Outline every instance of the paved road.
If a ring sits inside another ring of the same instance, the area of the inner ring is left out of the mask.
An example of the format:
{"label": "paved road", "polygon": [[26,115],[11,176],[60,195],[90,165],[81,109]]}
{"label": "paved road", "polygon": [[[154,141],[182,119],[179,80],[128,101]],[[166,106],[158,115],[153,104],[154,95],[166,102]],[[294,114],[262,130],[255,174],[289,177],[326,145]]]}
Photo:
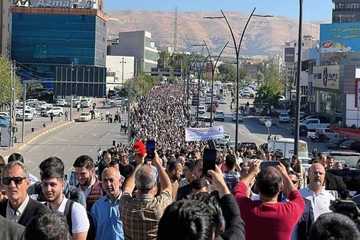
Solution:
{"label": "paved road", "polygon": [[[254,142],[259,145],[267,142],[268,134],[267,128],[261,124],[257,116],[249,116],[244,118],[243,122],[239,123],[239,142]],[[231,100],[229,96],[225,99],[227,104],[220,104],[217,111],[223,111],[225,114],[225,122],[214,121],[214,126],[223,125],[225,133],[231,135],[231,141],[235,141],[235,122],[232,122],[232,116],[233,110],[230,109],[230,104]],[[277,119],[273,119],[273,124],[270,129],[271,136],[277,136],[282,137],[293,138],[293,134],[291,132],[291,124],[282,123],[278,123]],[[305,138],[301,139],[308,142],[309,152],[316,148],[321,151],[327,151],[326,145],[322,143],[314,143],[309,141]],[[248,101],[250,105],[253,103],[253,99],[249,99],[239,99],[239,105],[245,105]]]}
{"label": "paved road", "polygon": [[[39,175],[38,166],[40,162],[50,156],[56,156],[60,158],[64,161],[66,170],[67,171],[71,168],[75,159],[82,154],[86,154],[90,156],[95,160],[97,159],[98,150],[99,148],[106,149],[112,146],[113,139],[114,141],[123,143],[127,143],[127,137],[124,133],[120,134],[120,123],[108,123],[104,120],[93,120],[89,122],[74,123],[68,127],[57,130],[52,133],[39,138],[21,148],[18,152],[24,156],[26,165],[31,173],[38,177]],[[126,119],[125,115],[121,118]],[[114,112],[115,108],[110,110]]]}

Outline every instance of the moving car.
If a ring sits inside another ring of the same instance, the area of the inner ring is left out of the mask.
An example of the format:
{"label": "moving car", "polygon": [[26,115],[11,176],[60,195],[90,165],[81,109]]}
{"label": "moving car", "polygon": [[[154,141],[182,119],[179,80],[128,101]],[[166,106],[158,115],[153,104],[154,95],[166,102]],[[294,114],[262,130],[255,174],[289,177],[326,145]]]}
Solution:
{"label": "moving car", "polygon": [[225,121],[225,117],[224,112],[216,112],[215,115],[214,120],[216,121],[220,121],[224,122]]}
{"label": "moving car", "polygon": [[[238,122],[243,122],[243,117],[241,113],[238,113]],[[232,121],[235,122],[236,122],[236,113],[233,113],[232,117]]]}
{"label": "moving car", "polygon": [[79,117],[79,118],[76,119],[77,122],[87,122],[91,120],[91,114],[88,112],[82,112]]}
{"label": "moving car", "polygon": [[290,117],[288,113],[284,112],[282,113],[280,113],[279,116],[279,122],[282,123],[289,123],[290,121]]}
{"label": "moving car", "polygon": [[54,107],[49,110],[45,112],[47,113],[43,114],[43,116],[51,116],[52,113],[54,117],[55,116],[59,116],[59,117],[63,115],[64,113],[63,108],[61,107]]}

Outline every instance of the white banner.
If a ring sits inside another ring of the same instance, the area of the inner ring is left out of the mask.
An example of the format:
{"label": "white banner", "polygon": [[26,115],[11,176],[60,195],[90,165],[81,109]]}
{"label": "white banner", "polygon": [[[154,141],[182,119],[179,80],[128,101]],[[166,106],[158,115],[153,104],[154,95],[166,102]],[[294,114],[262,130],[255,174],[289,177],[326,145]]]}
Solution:
{"label": "white banner", "polygon": [[209,140],[220,139],[224,138],[224,130],[223,126],[214,126],[216,127],[206,128],[186,128],[185,131],[185,140],[186,142],[197,141],[205,141]]}

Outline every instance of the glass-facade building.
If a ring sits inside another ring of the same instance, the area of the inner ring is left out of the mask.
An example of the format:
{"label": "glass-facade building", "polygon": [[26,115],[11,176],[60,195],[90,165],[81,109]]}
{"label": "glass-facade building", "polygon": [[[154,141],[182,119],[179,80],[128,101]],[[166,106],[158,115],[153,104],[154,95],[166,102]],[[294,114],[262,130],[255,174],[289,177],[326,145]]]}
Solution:
{"label": "glass-facade building", "polygon": [[97,15],[98,10],[92,9],[63,9],[53,8],[36,8],[12,7],[12,46],[11,55],[13,60],[16,60],[17,66],[17,73],[24,80],[34,80],[41,81],[45,87],[53,91],[57,95],[101,96],[105,95],[106,73],[106,23],[105,19]]}

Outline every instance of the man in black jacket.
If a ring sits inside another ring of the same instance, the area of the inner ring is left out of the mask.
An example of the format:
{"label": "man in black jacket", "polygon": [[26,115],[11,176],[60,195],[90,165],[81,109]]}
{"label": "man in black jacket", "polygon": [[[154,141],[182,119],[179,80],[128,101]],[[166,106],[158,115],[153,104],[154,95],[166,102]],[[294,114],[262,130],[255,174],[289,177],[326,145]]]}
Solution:
{"label": "man in black jacket", "polygon": [[4,201],[0,203],[0,214],[4,217],[13,222],[16,222],[24,226],[26,226],[31,222],[32,218],[41,216],[43,214],[49,212],[48,208],[40,203],[32,199],[28,196],[27,191],[29,184],[28,174],[25,167],[23,163],[18,161],[14,161],[7,164],[4,170],[4,174],[2,178],[2,183],[5,188],[8,200]]}
{"label": "man in black jacket", "polygon": [[216,171],[209,170],[209,174],[211,175],[212,183],[219,194],[220,199],[218,203],[221,209],[220,211],[217,210],[214,204],[202,201],[201,197],[196,200],[183,200],[177,201],[167,207],[159,223],[158,234],[158,240],[169,239],[175,240],[186,239],[194,239],[203,240],[208,239],[245,240],[245,232],[244,223],[240,216],[240,211],[234,198],[226,184],[220,169],[216,166]]}

